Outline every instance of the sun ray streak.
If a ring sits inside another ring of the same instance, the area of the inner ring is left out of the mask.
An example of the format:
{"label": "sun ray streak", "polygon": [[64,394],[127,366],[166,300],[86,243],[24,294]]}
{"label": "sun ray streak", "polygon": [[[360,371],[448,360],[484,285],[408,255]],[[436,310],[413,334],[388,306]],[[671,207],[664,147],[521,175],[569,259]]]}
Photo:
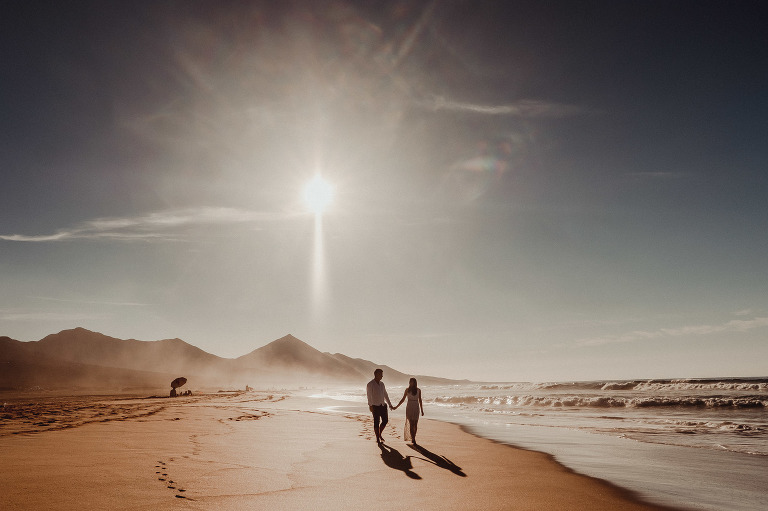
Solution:
{"label": "sun ray streak", "polygon": [[313,258],[312,262],[313,266],[312,283],[312,308],[313,318],[316,324],[321,320],[326,297],[326,282],[324,244],[322,214],[318,212],[315,215]]}

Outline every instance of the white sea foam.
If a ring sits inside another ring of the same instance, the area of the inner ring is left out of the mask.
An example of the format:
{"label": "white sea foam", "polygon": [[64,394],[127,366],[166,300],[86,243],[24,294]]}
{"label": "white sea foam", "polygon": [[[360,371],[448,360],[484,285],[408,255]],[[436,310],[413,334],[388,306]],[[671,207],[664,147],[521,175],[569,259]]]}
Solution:
{"label": "white sea foam", "polygon": [[768,397],[754,396],[737,397],[721,396],[706,397],[698,396],[662,396],[642,397],[582,395],[540,395],[525,394],[517,395],[490,396],[486,395],[468,395],[456,396],[444,395],[435,397],[433,401],[437,404],[470,405],[486,404],[511,406],[516,407],[572,407],[611,408],[672,407],[735,408],[768,408]]}

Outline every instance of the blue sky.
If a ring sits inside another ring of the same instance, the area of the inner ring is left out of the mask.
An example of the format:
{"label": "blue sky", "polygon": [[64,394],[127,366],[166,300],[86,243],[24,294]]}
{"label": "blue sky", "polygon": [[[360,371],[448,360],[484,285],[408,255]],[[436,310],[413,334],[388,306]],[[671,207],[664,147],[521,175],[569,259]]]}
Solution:
{"label": "blue sky", "polygon": [[[17,2],[0,21],[3,52],[0,81],[0,283],[0,333],[27,342],[76,325],[117,337],[150,340],[177,337],[217,355],[235,358],[290,332],[321,350],[374,360],[411,373],[493,380],[555,380],[766,375],[768,354],[768,38],[761,24],[761,2],[335,2],[130,2]],[[319,222],[302,201],[303,185],[319,173],[334,186],[334,200]]]}

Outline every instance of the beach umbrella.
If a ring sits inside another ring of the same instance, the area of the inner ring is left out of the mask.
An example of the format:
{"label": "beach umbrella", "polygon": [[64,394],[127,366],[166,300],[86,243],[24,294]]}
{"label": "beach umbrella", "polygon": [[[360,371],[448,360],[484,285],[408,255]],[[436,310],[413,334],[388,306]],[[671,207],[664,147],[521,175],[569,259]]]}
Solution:
{"label": "beach umbrella", "polygon": [[178,388],[184,385],[187,381],[188,380],[184,377],[178,377],[171,382],[171,387],[174,389]]}

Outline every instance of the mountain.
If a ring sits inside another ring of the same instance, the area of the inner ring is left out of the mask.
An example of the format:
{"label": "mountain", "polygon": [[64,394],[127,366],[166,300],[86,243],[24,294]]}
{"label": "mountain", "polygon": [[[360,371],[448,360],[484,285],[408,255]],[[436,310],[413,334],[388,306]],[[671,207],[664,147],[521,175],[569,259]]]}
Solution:
{"label": "mountain", "polygon": [[124,340],[111,337],[81,328],[75,328],[47,336],[39,341],[21,342],[5,337],[0,338],[0,388],[13,389],[40,387],[48,389],[63,388],[111,389],[140,388],[170,389],[170,381],[179,376],[190,374],[199,383],[211,384],[215,382],[230,383],[220,376],[226,373],[231,361],[208,353],[179,339],[152,341]]}
{"label": "mountain", "polygon": [[[410,376],[386,366],[340,354],[324,353],[291,335],[287,335],[236,359],[217,357],[179,339],[168,339],[156,341],[123,340],[81,328],[76,328],[49,335],[38,341],[24,342],[0,336],[0,389],[20,389],[38,386],[46,388],[68,388],[72,387],[110,389],[149,387],[169,390],[172,378],[185,375],[193,388],[222,386],[271,385],[363,384],[372,378],[373,370],[380,366],[385,372],[385,382],[395,385],[406,385]],[[426,376],[417,376],[421,384],[444,384],[458,381]]]}
{"label": "mountain", "polygon": [[83,390],[116,389],[121,390],[159,388],[166,386],[172,376],[165,374],[125,369],[118,369],[96,365],[71,362],[42,354],[30,349],[29,344],[5,337],[0,337],[0,390],[25,389],[37,387],[48,389],[71,389],[75,388]]}
{"label": "mountain", "polygon": [[182,371],[205,372],[224,368],[228,360],[208,353],[179,339],[170,339],[155,341],[124,340],[111,337],[81,328],[76,328],[47,336],[39,341],[30,342],[30,347],[38,354],[55,357],[66,361],[128,369],[176,373]]}
{"label": "mountain", "polygon": [[310,376],[314,379],[323,378],[354,381],[359,379],[361,375],[355,368],[341,361],[326,353],[321,352],[304,342],[289,334],[249,353],[236,359],[236,366],[242,369],[255,369],[259,370],[299,376],[303,375]]}
{"label": "mountain", "polygon": [[[342,354],[332,354],[319,351],[308,344],[289,334],[249,353],[235,360],[240,369],[255,369],[285,376],[299,377],[299,381],[318,383],[325,380],[331,382],[365,383],[373,377],[373,371],[377,368],[384,369],[386,382],[396,385],[406,385],[411,376],[384,365],[357,358],[352,358]],[[428,384],[439,384],[456,383],[455,380],[425,376],[416,376],[419,381]]]}

